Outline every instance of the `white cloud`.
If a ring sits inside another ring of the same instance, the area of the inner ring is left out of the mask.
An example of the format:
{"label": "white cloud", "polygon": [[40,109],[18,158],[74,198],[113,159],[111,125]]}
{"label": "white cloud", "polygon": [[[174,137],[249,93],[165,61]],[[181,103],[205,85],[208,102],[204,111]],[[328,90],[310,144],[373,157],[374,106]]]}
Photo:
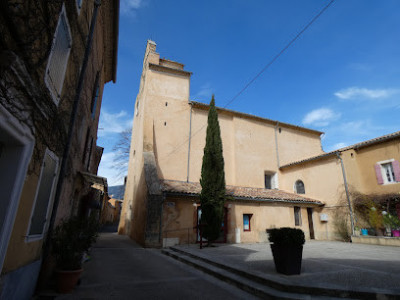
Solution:
{"label": "white cloud", "polygon": [[334,149],[338,149],[343,148],[347,146],[348,146],[348,144],[343,142],[340,142],[333,145],[333,147]]}
{"label": "white cloud", "polygon": [[102,137],[106,135],[111,134],[119,133],[127,129],[132,127],[133,117],[128,115],[126,111],[121,111],[118,113],[109,113],[104,107],[101,111],[98,135]]}
{"label": "white cloud", "polygon": [[400,90],[398,89],[371,89],[355,87],[349,87],[351,88],[343,89],[333,94],[337,97],[341,99],[347,100],[348,99],[358,99],[362,98],[367,99],[382,99],[387,98],[391,96],[400,92]]}
{"label": "white cloud", "polygon": [[210,83],[206,83],[202,85],[198,91],[194,96],[196,98],[202,98],[205,100],[210,101],[212,96],[213,90]]}
{"label": "white cloud", "polygon": [[106,177],[109,186],[119,185],[123,184],[125,174],[121,174],[121,171],[117,169],[114,167],[115,163],[114,160],[115,156],[115,152],[109,152],[107,153],[103,153],[103,155],[99,166],[98,173],[99,176]]}
{"label": "white cloud", "polygon": [[145,4],[145,1],[141,0],[121,0],[120,5],[120,10],[122,14],[129,15],[135,15],[136,10],[137,10]]}
{"label": "white cloud", "polygon": [[336,113],[332,110],[328,108],[321,108],[313,110],[311,112],[307,113],[305,117],[303,118],[302,123],[305,125],[326,126],[331,122],[336,120],[340,117],[340,113]]}

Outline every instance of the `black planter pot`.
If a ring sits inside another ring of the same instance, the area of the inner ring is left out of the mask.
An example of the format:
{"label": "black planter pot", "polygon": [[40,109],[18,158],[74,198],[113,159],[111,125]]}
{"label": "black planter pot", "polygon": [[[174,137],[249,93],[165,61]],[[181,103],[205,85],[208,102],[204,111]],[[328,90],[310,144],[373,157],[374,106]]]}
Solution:
{"label": "black planter pot", "polygon": [[271,244],[271,248],[273,256],[276,269],[277,272],[282,274],[289,275],[297,275],[301,273],[301,267],[303,246],[291,246],[279,245]]}

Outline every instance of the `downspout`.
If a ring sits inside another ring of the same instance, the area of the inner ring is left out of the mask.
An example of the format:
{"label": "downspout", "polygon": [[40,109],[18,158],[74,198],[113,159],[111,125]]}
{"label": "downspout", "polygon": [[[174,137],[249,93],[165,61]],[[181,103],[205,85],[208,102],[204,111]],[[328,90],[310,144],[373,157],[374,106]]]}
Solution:
{"label": "downspout", "polygon": [[67,165],[71,146],[76,117],[77,117],[78,108],[80,101],[80,97],[83,87],[83,83],[85,78],[85,74],[87,66],[93,39],[94,29],[96,22],[98,10],[101,4],[101,0],[94,0],[94,9],[92,17],[91,22],[89,33],[85,50],[84,57],[77,87],[75,93],[74,101],[69,124],[66,146],[64,149],[62,161],[58,180],[56,192],[49,225],[49,228],[46,240],[46,245],[44,249],[44,258],[47,254],[49,249],[49,244],[51,233],[53,229],[55,221],[57,211],[60,200],[63,185],[66,174]]}
{"label": "downspout", "polygon": [[190,115],[189,132],[188,149],[188,153],[187,170],[187,182],[189,182],[190,158],[191,143],[191,139],[192,121],[192,105],[190,104],[191,105],[190,110]]}
{"label": "downspout", "polygon": [[341,164],[342,171],[344,182],[345,190],[349,208],[351,224],[352,235],[354,235],[355,234],[354,229],[354,219],[352,207],[351,205],[349,191],[346,177],[343,160],[339,152],[336,152],[337,158],[340,160]]}
{"label": "downspout", "polygon": [[278,142],[277,131],[279,124],[279,122],[277,122],[275,128],[275,148],[276,152],[277,162],[278,170],[280,167],[279,150],[278,146]]}
{"label": "downspout", "polygon": [[159,243],[161,244],[161,248],[163,248],[163,242],[162,235],[163,237],[162,229],[163,223],[162,225],[163,213],[163,207],[165,202],[165,198],[166,198],[165,192],[163,192],[162,195],[162,200],[160,209],[160,213],[159,230]]}

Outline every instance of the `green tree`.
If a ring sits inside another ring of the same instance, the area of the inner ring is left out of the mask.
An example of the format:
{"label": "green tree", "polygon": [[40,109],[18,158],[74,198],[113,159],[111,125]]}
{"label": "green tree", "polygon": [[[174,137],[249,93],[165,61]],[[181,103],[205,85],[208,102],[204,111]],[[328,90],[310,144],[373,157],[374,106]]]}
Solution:
{"label": "green tree", "polygon": [[206,144],[204,150],[200,183],[202,187],[200,197],[202,212],[201,220],[203,235],[208,241],[208,244],[216,240],[219,236],[223,219],[225,196],[226,192],[224,166],[222,143],[218,118],[218,114],[215,105],[214,95],[213,94],[208,115],[208,122],[206,138]]}

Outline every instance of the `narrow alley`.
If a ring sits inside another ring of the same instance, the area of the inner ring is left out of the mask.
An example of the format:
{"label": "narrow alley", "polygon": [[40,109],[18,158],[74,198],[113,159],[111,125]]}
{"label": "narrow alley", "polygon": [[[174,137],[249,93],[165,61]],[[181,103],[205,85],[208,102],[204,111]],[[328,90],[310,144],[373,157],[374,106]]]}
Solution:
{"label": "narrow alley", "polygon": [[252,296],[234,287],[164,255],[158,249],[146,249],[139,246],[127,237],[111,232],[103,232],[91,251],[91,259],[83,265],[84,270],[80,285],[76,287],[72,294],[58,295],[55,299],[226,299],[256,299]]}

